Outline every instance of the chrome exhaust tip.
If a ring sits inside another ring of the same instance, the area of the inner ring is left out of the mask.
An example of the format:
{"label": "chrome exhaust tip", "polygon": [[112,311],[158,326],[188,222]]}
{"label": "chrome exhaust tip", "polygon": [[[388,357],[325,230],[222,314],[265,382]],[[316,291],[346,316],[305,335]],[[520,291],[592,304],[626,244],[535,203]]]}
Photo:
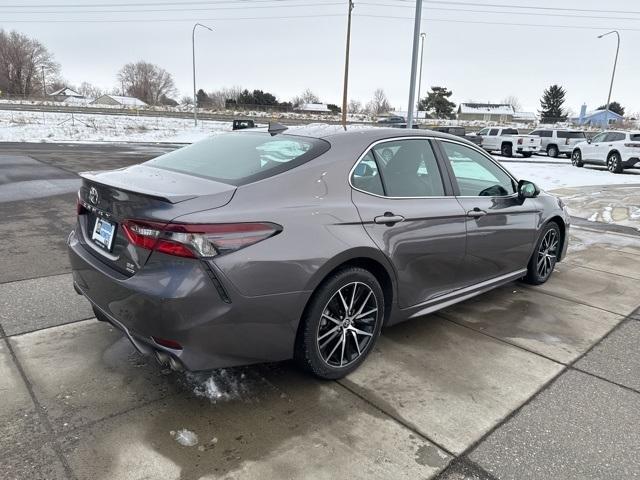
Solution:
{"label": "chrome exhaust tip", "polygon": [[161,367],[165,367],[170,366],[170,360],[171,360],[168,354],[164,352],[156,350],[155,353],[155,357],[157,361],[160,365]]}
{"label": "chrome exhaust tip", "polygon": [[169,365],[171,369],[177,372],[182,372],[184,371],[184,367],[180,361],[173,357],[169,357]]}

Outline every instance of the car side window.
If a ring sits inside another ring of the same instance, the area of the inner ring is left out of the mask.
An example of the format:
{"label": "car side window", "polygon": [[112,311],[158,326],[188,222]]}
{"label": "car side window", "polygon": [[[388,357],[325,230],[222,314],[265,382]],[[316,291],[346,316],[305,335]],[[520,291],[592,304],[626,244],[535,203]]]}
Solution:
{"label": "car side window", "polygon": [[552,131],[540,131],[540,137],[543,137],[548,138],[552,137]]}
{"label": "car side window", "polygon": [[381,196],[385,195],[381,179],[379,173],[378,167],[371,151],[369,151],[357,164],[352,173],[351,182],[355,189]]}
{"label": "car side window", "polygon": [[625,140],[626,135],[624,133],[618,132],[612,132],[608,134],[607,133],[606,140],[603,141],[612,142]]}
{"label": "car side window", "polygon": [[489,131],[489,130],[490,129],[486,128],[481,130],[476,134],[479,135],[487,135]]}
{"label": "car side window", "polygon": [[540,136],[540,133],[542,132],[535,130],[537,131],[533,131],[528,135],[535,136]]}
{"label": "car side window", "polygon": [[515,193],[516,189],[514,182],[511,177],[484,155],[474,149],[454,143],[443,141],[442,146],[451,164],[460,192],[460,196],[507,196]]}
{"label": "car side window", "polygon": [[607,132],[603,132],[593,137],[592,142],[592,143],[596,143],[604,141],[605,137],[607,136]]}
{"label": "car side window", "polygon": [[433,150],[429,141],[420,139],[408,139],[380,143],[372,149],[379,166],[386,197],[420,197],[445,196],[444,188],[439,168]]}
{"label": "car side window", "polygon": [[492,129],[490,130],[488,135],[491,136],[497,136],[499,131],[499,129]]}

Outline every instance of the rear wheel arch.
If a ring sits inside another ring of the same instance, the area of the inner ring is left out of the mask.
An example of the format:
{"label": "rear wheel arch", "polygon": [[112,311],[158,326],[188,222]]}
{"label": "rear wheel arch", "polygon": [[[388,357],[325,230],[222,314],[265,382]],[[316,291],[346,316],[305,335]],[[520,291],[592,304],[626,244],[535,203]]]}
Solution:
{"label": "rear wheel arch", "polygon": [[388,262],[379,251],[372,252],[365,248],[364,251],[360,251],[358,255],[348,256],[348,253],[340,256],[327,264],[316,273],[309,285],[308,290],[312,291],[305,305],[301,317],[305,314],[317,289],[329,278],[337,272],[350,267],[359,267],[372,273],[381,285],[383,292],[385,304],[384,320],[383,325],[387,322],[391,313],[393,301],[396,297],[396,279],[395,274]]}

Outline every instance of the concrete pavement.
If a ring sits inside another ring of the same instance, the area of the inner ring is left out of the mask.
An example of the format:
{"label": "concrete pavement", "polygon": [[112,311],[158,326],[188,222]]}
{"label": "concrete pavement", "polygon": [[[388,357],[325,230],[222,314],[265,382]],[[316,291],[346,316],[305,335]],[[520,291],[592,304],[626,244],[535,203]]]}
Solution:
{"label": "concrete pavement", "polygon": [[[297,371],[289,362],[187,375],[161,371],[153,360],[139,356],[117,330],[92,318],[87,303],[73,292],[63,247],[42,233],[31,237],[23,253],[1,250],[3,267],[0,271],[0,423],[0,469],[5,479],[282,478],[350,478],[535,479],[635,478],[640,475],[638,430],[640,399],[637,347],[640,321],[635,283],[640,263],[640,237],[574,229],[569,256],[548,284],[536,288],[514,283],[436,314],[385,329],[373,354],[359,370],[340,382],[320,382]],[[42,211],[21,201],[0,204],[1,213],[22,212],[19,216],[1,215],[2,230],[27,232],[32,224],[70,223],[76,213],[73,195],[53,197],[62,213],[55,219],[43,218]],[[83,161],[80,155],[60,162],[64,169]],[[50,246],[49,256],[39,253]]]}

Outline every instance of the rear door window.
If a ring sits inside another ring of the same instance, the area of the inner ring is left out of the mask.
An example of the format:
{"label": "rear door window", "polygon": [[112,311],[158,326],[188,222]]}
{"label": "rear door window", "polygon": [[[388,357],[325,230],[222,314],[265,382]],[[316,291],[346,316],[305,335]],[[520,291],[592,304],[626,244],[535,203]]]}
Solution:
{"label": "rear door window", "polygon": [[612,132],[608,133],[605,140],[603,141],[610,142],[621,141],[625,140],[626,136],[626,134],[621,132]]}
{"label": "rear door window", "polygon": [[326,152],[330,147],[329,143],[321,139],[289,135],[272,135],[262,132],[238,132],[216,135],[148,161],[146,165],[210,179],[221,182],[236,185],[246,184],[278,174],[300,165]]}
{"label": "rear door window", "polygon": [[519,133],[517,129],[507,128],[502,130],[502,135],[518,135],[518,133]]}
{"label": "rear door window", "polygon": [[380,143],[372,148],[372,152],[378,163],[386,196],[398,198],[444,196],[445,194],[441,174],[433,150],[429,141],[420,139],[407,139]]}
{"label": "rear door window", "polygon": [[551,138],[553,134],[553,132],[549,130],[542,130],[539,135],[540,137],[547,138]]}
{"label": "rear door window", "polygon": [[585,133],[583,132],[578,131],[574,132],[568,131],[559,131],[557,132],[557,136],[558,138],[567,139],[582,139],[586,138]]}

